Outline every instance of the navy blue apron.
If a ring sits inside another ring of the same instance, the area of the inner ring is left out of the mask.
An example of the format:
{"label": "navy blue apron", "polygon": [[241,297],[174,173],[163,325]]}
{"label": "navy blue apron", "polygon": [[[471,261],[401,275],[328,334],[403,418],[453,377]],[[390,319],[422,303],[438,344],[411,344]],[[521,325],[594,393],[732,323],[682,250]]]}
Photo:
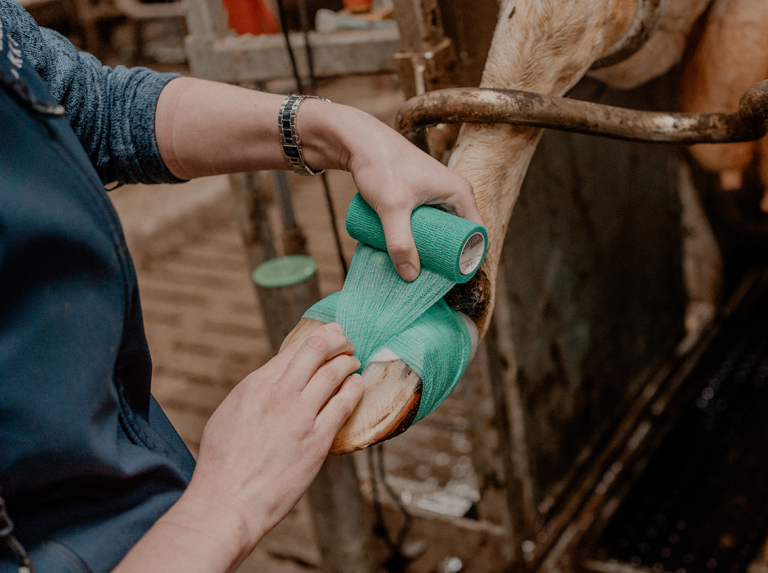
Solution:
{"label": "navy blue apron", "polygon": [[[0,32],[0,343],[0,485],[18,536],[29,552],[37,572],[109,572],[154,522],[177,500],[190,478],[195,462],[150,393],[151,363],[144,332],[135,273],[116,214],[92,165],[66,119],[53,117],[56,105],[46,87],[9,36]],[[15,558],[5,547],[0,546],[0,573],[16,572]]]}

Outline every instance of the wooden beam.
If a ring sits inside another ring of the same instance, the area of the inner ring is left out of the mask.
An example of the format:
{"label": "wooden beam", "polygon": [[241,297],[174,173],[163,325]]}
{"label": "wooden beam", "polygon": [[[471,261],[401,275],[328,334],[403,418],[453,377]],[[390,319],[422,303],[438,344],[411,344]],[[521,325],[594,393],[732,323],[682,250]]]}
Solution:
{"label": "wooden beam", "polygon": [[402,50],[408,52],[423,52],[429,50],[432,46],[441,42],[445,37],[440,9],[437,0],[393,0],[394,14],[403,37]]}
{"label": "wooden beam", "polygon": [[[432,573],[443,570],[446,560],[453,557],[461,560],[463,566],[461,571],[489,573],[507,571],[511,560],[511,545],[505,528],[485,521],[444,515],[409,505],[407,509],[411,517],[411,524],[404,546],[415,548],[413,558],[407,565],[407,573]],[[321,565],[319,555],[314,548],[313,538],[317,529],[317,524],[313,529],[301,505],[265,537],[260,546],[272,555],[296,561],[312,567],[328,567],[327,562]],[[387,498],[380,500],[384,521],[391,534],[397,534],[404,518],[399,508]],[[370,556],[372,560],[380,562],[389,556],[389,549],[380,539],[375,539]],[[370,494],[363,497],[367,519],[373,519],[374,510]],[[335,503],[342,502],[340,497]]]}
{"label": "wooden beam", "polygon": [[[322,556],[324,570],[328,573],[372,573],[374,569],[371,554],[371,539],[372,521],[366,519],[364,503],[352,457],[329,456],[325,461],[308,491],[315,534]],[[315,263],[308,257],[269,260],[256,270],[253,275],[265,325],[274,353],[278,352],[283,340],[306,310],[320,299]],[[306,279],[294,283],[297,275]],[[300,260],[298,268],[290,262]]]}
{"label": "wooden beam", "polygon": [[[231,83],[256,82],[291,76],[292,70],[283,35],[231,36],[215,39],[203,36],[191,35],[185,39],[192,74],[197,77]],[[325,33],[310,32],[309,39],[313,54],[315,74],[319,77],[330,77],[353,74],[391,72],[395,70],[394,56],[398,49],[400,37],[396,27],[369,30],[347,30]],[[292,33],[290,37],[301,76],[309,76],[304,39],[301,33]]]}
{"label": "wooden beam", "polygon": [[230,187],[233,195],[235,212],[243,238],[246,254],[251,271],[265,261],[277,256],[274,236],[267,216],[268,200],[267,191],[264,187],[260,173],[238,173],[229,175]]}
{"label": "wooden beam", "polygon": [[407,98],[437,89],[455,86],[455,75],[457,59],[452,40],[445,35],[439,6],[437,0],[394,0],[394,15],[402,33],[401,50],[396,56],[401,87]]}
{"label": "wooden beam", "polygon": [[[409,563],[407,569],[408,573],[431,573],[444,570],[445,562],[448,558],[459,558],[463,564],[462,571],[471,571],[485,572],[506,571],[512,560],[512,545],[506,528],[486,521],[444,515],[409,505],[407,509],[411,517],[411,524],[405,544],[414,543],[423,547],[423,553]],[[403,521],[402,511],[395,504],[387,500],[381,500],[384,520],[390,531],[397,532]],[[373,511],[372,504],[368,503],[369,510]]]}
{"label": "wooden beam", "polygon": [[158,19],[181,18],[185,16],[186,10],[185,6],[180,2],[145,3],[138,0],[114,0],[115,6],[128,17],[135,20],[153,20]]}

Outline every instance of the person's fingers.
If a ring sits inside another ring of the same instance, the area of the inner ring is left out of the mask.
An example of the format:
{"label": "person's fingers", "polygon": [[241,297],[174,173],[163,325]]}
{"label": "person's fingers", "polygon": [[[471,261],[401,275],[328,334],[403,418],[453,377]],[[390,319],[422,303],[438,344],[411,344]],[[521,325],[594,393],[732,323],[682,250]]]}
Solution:
{"label": "person's fingers", "polygon": [[325,362],[339,354],[354,354],[354,345],[341,333],[335,330],[326,331],[320,333],[316,332],[303,341],[285,369],[280,383],[286,385],[286,389],[291,388],[298,390],[302,390],[310,379]]}
{"label": "person's fingers", "polygon": [[302,392],[302,396],[315,412],[319,412],[323,406],[336,391],[344,380],[361,367],[361,363],[356,357],[348,355],[339,355],[325,363],[311,378]]}
{"label": "person's fingers", "polygon": [[397,272],[403,280],[412,281],[418,277],[420,270],[420,263],[418,254],[412,234],[410,223],[411,209],[401,209],[399,210],[383,210],[379,214],[383,229],[389,255]]}
{"label": "person's fingers", "polygon": [[339,390],[325,405],[318,415],[315,424],[321,432],[325,432],[332,437],[336,435],[341,427],[351,415],[362,398],[364,389],[364,385],[362,377],[358,374],[354,374],[345,379]]}
{"label": "person's fingers", "polygon": [[[290,360],[298,351],[305,339],[295,341],[290,344],[281,350],[272,360],[276,360],[279,356],[281,360]],[[317,328],[316,330],[312,331],[310,335],[321,334],[325,332],[336,332],[343,333],[342,327],[336,323],[327,323]]]}
{"label": "person's fingers", "polygon": [[342,326],[337,323],[328,323],[318,328],[315,332],[336,332],[343,333]]}
{"label": "person's fingers", "polygon": [[274,356],[256,371],[252,372],[250,376],[258,372],[262,372],[267,379],[275,380],[281,376],[282,376],[291,360],[300,346],[301,342],[294,342]]}

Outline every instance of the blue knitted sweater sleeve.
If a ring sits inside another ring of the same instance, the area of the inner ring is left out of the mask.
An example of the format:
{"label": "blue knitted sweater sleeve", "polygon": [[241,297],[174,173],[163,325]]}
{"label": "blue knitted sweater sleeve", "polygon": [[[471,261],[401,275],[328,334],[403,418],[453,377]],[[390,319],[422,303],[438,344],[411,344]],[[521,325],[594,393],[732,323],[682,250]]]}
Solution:
{"label": "blue knitted sweater sleeve", "polygon": [[175,182],[181,181],[171,174],[160,157],[154,130],[156,105],[161,89],[177,74],[162,74],[143,67],[129,68],[118,66],[113,69],[102,65],[94,56],[77,50],[67,39],[54,31],[39,27],[24,9],[14,0],[0,0],[0,15],[6,32],[19,43],[24,54],[47,85],[52,95],[66,110],[66,116],[103,182],[148,183]]}

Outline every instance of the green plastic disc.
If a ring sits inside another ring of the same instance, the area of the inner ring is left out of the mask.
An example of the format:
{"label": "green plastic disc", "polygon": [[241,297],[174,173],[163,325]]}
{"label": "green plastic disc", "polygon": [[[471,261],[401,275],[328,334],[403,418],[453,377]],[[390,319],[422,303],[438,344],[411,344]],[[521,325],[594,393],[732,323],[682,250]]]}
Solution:
{"label": "green plastic disc", "polygon": [[305,281],[317,272],[317,264],[313,258],[305,255],[289,255],[282,257],[275,258],[261,264],[253,271],[252,276],[253,281],[259,286],[269,288],[278,288],[293,285]]}

